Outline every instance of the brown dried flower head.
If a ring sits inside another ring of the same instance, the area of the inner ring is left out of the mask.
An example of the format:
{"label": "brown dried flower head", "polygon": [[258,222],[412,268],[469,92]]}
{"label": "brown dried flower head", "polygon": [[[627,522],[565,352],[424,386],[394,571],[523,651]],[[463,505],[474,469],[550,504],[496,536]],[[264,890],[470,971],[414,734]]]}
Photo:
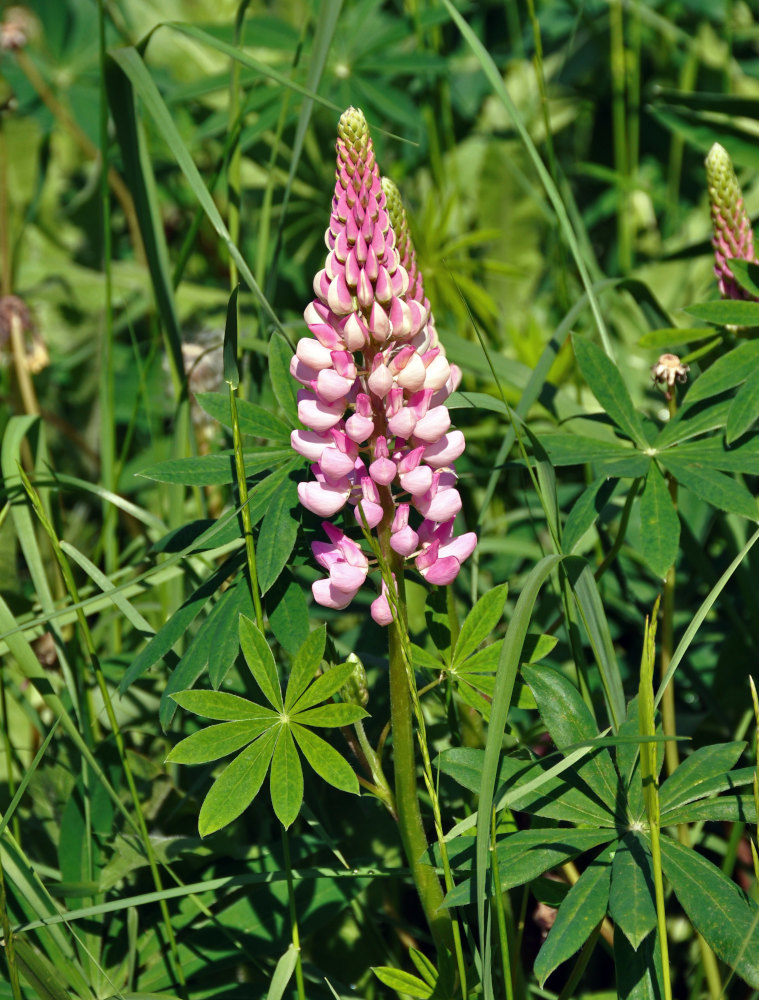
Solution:
{"label": "brown dried flower head", "polygon": [[680,357],[674,354],[666,353],[661,355],[656,364],[652,366],[651,372],[654,383],[665,385],[672,388],[676,382],[683,383],[687,380],[687,376],[689,371],[689,365],[682,363]]}
{"label": "brown dried flower head", "polygon": [[0,51],[17,51],[26,47],[29,42],[38,33],[38,25],[36,19],[29,10],[20,6],[10,6],[5,12],[3,19],[0,23]]}
{"label": "brown dried flower head", "polygon": [[31,374],[37,374],[49,364],[50,360],[45,342],[35,326],[26,303],[19,296],[9,295],[0,297],[0,364],[7,364],[13,354],[12,337],[15,328],[23,339],[25,366]]}

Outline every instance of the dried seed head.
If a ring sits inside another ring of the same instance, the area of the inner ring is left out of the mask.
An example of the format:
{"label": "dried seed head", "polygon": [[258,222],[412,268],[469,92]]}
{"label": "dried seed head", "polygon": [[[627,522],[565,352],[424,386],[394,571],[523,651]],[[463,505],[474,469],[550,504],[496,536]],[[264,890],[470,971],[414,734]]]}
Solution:
{"label": "dried seed head", "polygon": [[36,374],[46,367],[50,360],[46,345],[38,331],[25,302],[17,296],[9,295],[0,298],[0,363],[7,364],[13,354],[12,339],[14,329],[22,336],[26,367],[31,374]]}
{"label": "dried seed head", "polygon": [[661,384],[665,384],[670,388],[674,386],[675,382],[684,383],[687,379],[689,368],[688,364],[683,364],[678,356],[673,354],[666,353],[661,355],[656,364],[652,366],[651,372],[654,383]]}

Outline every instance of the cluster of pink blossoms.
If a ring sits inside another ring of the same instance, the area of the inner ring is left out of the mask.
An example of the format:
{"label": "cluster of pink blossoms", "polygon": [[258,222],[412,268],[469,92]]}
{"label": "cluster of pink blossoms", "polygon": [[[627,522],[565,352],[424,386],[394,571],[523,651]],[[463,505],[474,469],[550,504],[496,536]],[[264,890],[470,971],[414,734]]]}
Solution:
{"label": "cluster of pink blossoms", "polygon": [[746,211],[741,190],[729,154],[719,143],[714,143],[706,159],[707,184],[713,229],[712,242],[715,253],[715,272],[722,298],[755,300],[754,296],[737,283],[729,264],[732,259],[754,261],[754,236],[749,217]]}
{"label": "cluster of pink blossoms", "polygon": [[[464,451],[463,433],[450,429],[450,414],[443,402],[460,381],[460,370],[448,363],[435,331],[397,191],[380,179],[366,122],[362,111],[349,107],[338,124],[336,185],[329,227],[324,237],[329,251],[325,267],[314,277],[315,298],[303,313],[312,336],[299,339],[290,371],[303,387],[298,394],[298,416],[307,429],[292,432],[292,448],[312,462],[313,479],[298,485],[299,500],[309,511],[330,518],[348,503],[354,506],[357,523],[375,530],[399,557],[414,559],[417,570],[432,584],[449,584],[477,543],[474,532],[453,538],[454,519],[462,506],[452,462]],[[322,524],[330,542],[314,542],[314,556],[330,575],[312,584],[316,602],[338,610],[348,606],[369,573],[369,561],[362,548],[327,520]],[[385,585],[372,605],[372,616],[379,624],[389,624],[393,616]]]}

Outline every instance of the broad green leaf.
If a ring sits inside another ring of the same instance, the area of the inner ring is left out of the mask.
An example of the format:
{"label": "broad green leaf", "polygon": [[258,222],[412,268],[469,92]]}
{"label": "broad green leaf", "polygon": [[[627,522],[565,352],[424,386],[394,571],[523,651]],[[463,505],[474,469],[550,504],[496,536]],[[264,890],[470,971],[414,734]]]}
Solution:
{"label": "broad green leaf", "polygon": [[310,632],[298,651],[293,661],[289,677],[285,700],[285,711],[290,712],[300,696],[304,693],[309,683],[314,677],[323,659],[326,640],[326,626],[322,625]]}
{"label": "broad green leaf", "polygon": [[[599,830],[588,830],[547,828],[521,831],[505,838],[497,844],[497,848],[500,888],[504,891],[526,883],[552,869],[562,865],[580,854],[616,839],[616,833],[613,829]],[[467,838],[459,838],[451,855],[451,864],[457,872],[471,870],[475,845],[466,843]],[[470,878],[460,882],[445,896],[445,905],[450,907],[466,905],[471,902],[472,885]]]}
{"label": "broad green leaf", "polygon": [[629,831],[622,839],[616,849],[612,864],[609,909],[611,917],[626,935],[635,951],[656,925],[655,893],[652,860],[648,845],[637,832]]}
{"label": "broad green leaf", "polygon": [[241,614],[239,621],[239,631],[241,647],[250,671],[264,696],[274,708],[281,712],[284,708],[277,669],[272,652],[264,636],[251,619]]}
{"label": "broad green leaf", "polygon": [[564,525],[562,536],[562,549],[567,553],[571,552],[597,520],[606,505],[610,500],[616,486],[615,482],[606,476],[601,476],[588,486],[574,502]]}
{"label": "broad green leaf", "polygon": [[[592,826],[613,826],[613,807],[589,797],[581,788],[569,784],[574,768],[562,775],[543,777],[557,761],[555,756],[533,761],[502,755],[499,762],[495,798],[497,803],[506,791],[513,792],[520,787],[539,779],[537,786],[514,799],[512,808],[516,811],[523,811],[534,815]],[[447,750],[436,757],[436,766],[470,791],[478,792],[481,784],[484,761],[484,750],[460,747]]]}
{"label": "broad green leaf", "polygon": [[686,401],[676,414],[663,428],[653,445],[657,452],[662,452],[673,445],[696,437],[709,431],[720,430],[725,427],[728,412],[732,401],[719,398],[703,400],[690,404]]}
{"label": "broad green leaf", "polygon": [[502,584],[485,593],[477,602],[467,616],[463,624],[453,652],[453,666],[459,664],[475,651],[480,644],[486,639],[501,620],[508,591],[508,584]]}
{"label": "broad green leaf", "polygon": [[427,669],[438,672],[444,669],[446,665],[434,654],[412,643],[411,648],[413,664],[416,669]]}
{"label": "broad green leaf", "polygon": [[265,594],[278,578],[291,554],[297,537],[298,522],[292,512],[298,502],[297,485],[288,479],[277,492],[270,503],[263,520],[258,537],[256,553],[257,574],[261,593]]}
{"label": "broad green leaf", "polygon": [[342,663],[330,669],[320,676],[305,690],[301,689],[301,693],[288,710],[291,715],[299,713],[332,697],[344,686],[353,671],[353,663]]}
{"label": "broad green leaf", "polygon": [[417,949],[412,946],[409,950],[409,954],[414,965],[421,976],[427,984],[433,987],[435,986],[439,977],[436,968],[429,958]]}
{"label": "broad green leaf", "polygon": [[756,500],[742,484],[715,469],[699,466],[694,462],[683,462],[670,453],[660,455],[661,462],[674,476],[678,481],[707,503],[716,508],[741,515],[755,521],[759,515]]}
{"label": "broad green leaf", "polygon": [[298,961],[299,951],[292,943],[278,961],[272,978],[266,1000],[281,1000],[289,983]]}
{"label": "broad green leaf", "polygon": [[286,569],[266,595],[265,602],[270,627],[277,641],[293,657],[309,633],[309,610],[302,586]]}
{"label": "broad green leaf", "polygon": [[[172,459],[157,463],[140,471],[139,475],[145,478],[164,483],[171,483],[195,486],[224,485],[236,482],[236,474],[233,454],[229,452],[186,458]],[[292,448],[262,448],[246,450],[243,455],[247,475],[252,476],[292,458]]]}
{"label": "broad green leaf", "polygon": [[239,696],[227,692],[203,690],[188,690],[174,693],[171,697],[182,708],[205,718],[227,721],[260,720],[269,719],[273,722],[279,720],[279,714]]}
{"label": "broad green leaf", "polygon": [[755,367],[738,391],[733,401],[728,414],[726,429],[726,443],[730,445],[745,434],[754,424],[759,416],[759,367]]}
{"label": "broad green leaf", "polygon": [[302,768],[297,750],[289,727],[283,726],[271,761],[270,787],[272,804],[275,814],[286,829],[290,827],[297,817],[302,802],[304,789]]}
{"label": "broad green leaf", "polygon": [[662,823],[671,826],[682,823],[691,823],[711,821],[718,822],[740,822],[746,824],[756,825],[757,821],[755,802],[753,795],[725,795],[715,798],[704,799],[673,807],[662,819]]}
{"label": "broad green leaf", "polygon": [[180,741],[171,751],[166,759],[166,763],[174,763],[191,765],[205,763],[222,758],[250,743],[277,722],[277,717],[253,721],[244,721],[226,722],[207,727]]}
{"label": "broad green leaf", "polygon": [[224,827],[240,816],[257,795],[265,779],[281,727],[274,727],[238,755],[222,772],[211,787],[201,807],[198,823],[199,834],[204,837]]}
{"label": "broad green leaf", "polygon": [[[238,630],[236,626],[240,615],[253,613],[253,603],[247,579],[241,578],[234,588],[230,588],[223,596],[231,592],[230,598],[224,601],[222,609],[213,618],[209,616],[207,629],[202,626],[194,642],[206,642],[208,653],[209,679],[213,688],[218,690],[240,651]],[[181,671],[181,664],[176,672]]]}
{"label": "broad green leaf", "polygon": [[735,447],[727,448],[723,438],[716,436],[706,439],[679,444],[673,452],[677,459],[692,463],[725,471],[731,471],[755,475],[759,475],[759,438],[754,435],[743,444]]}
{"label": "broad green leaf", "polygon": [[[301,712],[296,709],[293,715],[293,720],[303,725],[322,727],[340,727],[352,724],[360,719],[367,717],[369,713],[359,706],[345,703],[333,703]],[[333,673],[338,668],[334,668]]]}
{"label": "broad green leaf", "polygon": [[662,837],[661,844],[663,872],[692,923],[719,958],[726,962],[750,987],[759,988],[759,907],[745,896],[734,883],[716,867],[694,851],[681,845],[668,837]]}
{"label": "broad green leaf", "polygon": [[534,971],[542,987],[550,973],[580,949],[596,926],[605,916],[609,898],[611,866],[610,862],[611,848],[607,848],[583,873],[562,902],[555,921],[535,961]]}
{"label": "broad green leaf", "polygon": [[711,302],[697,303],[687,307],[686,311],[700,320],[722,326],[731,326],[750,327],[759,326],[759,303],[736,300],[721,300]]}
{"label": "broad green leaf", "polygon": [[643,558],[657,577],[663,579],[674,562],[679,548],[680,526],[679,518],[671,497],[669,488],[656,463],[651,463],[640,502],[641,531],[640,548]]}
{"label": "broad green leaf", "polygon": [[166,655],[185,633],[209,598],[230,576],[232,567],[228,561],[224,567],[216,572],[201,585],[169,619],[149,641],[145,647],[135,658],[119,684],[119,691],[122,696],[131,684],[135,680]]}
{"label": "broad green leaf", "polygon": [[196,519],[168,532],[150,547],[152,552],[168,553],[201,551],[224,546],[242,536],[239,520],[233,512],[226,512],[220,519]]}
{"label": "broad green leaf", "polygon": [[759,298],[759,267],[756,263],[741,259],[736,258],[730,260],[730,270],[737,281],[742,287],[753,295]]}
{"label": "broad green leaf", "polygon": [[239,640],[237,634],[237,620],[240,613],[252,612],[252,600],[246,579],[242,577],[222,594],[191,640],[161,693],[159,717],[164,730],[170,725],[176,710],[176,705],[171,696],[176,692],[192,688],[207,666],[212,686],[217,690],[225,672],[239,652]]}
{"label": "broad green leaf", "polygon": [[[238,421],[241,433],[274,441],[280,444],[290,445],[290,430],[286,424],[268,410],[242,399],[237,399]],[[204,411],[225,426],[231,428],[231,415],[229,399],[226,394],[211,392],[197,394],[195,398]]]}
{"label": "broad green leaf", "polygon": [[[642,819],[645,809],[643,797],[642,781],[640,775],[640,762],[639,745],[634,742],[617,744],[614,752],[616,768],[627,797],[627,808],[631,822],[638,822]],[[634,737],[639,735],[640,731],[638,713],[638,700],[636,695],[628,704],[626,720],[619,729],[618,735],[622,737]]]}
{"label": "broad green leaf", "polygon": [[630,439],[639,447],[645,449],[648,445],[640,416],[635,409],[624,381],[618,369],[602,349],[583,336],[574,335],[572,341],[578,366],[586,382],[605,412]]}
{"label": "broad green leaf", "polygon": [[223,344],[223,371],[224,381],[235,391],[239,385],[238,352],[238,312],[237,303],[239,291],[239,283],[233,288],[228,302]]}
{"label": "broad green leaf", "polygon": [[293,426],[299,426],[297,415],[297,384],[290,374],[289,368],[293,350],[281,334],[275,331],[270,338],[268,355],[269,361],[269,375],[274,394],[280,406],[289,419]]}
{"label": "broad green leaf", "polygon": [[352,794],[359,794],[359,786],[357,777],[350,765],[340,753],[320,737],[294,722],[290,728],[300,748],[309,764],[318,775],[329,784],[339,789]]}
{"label": "broad green leaf", "polygon": [[641,336],[638,340],[638,346],[642,348],[657,348],[663,351],[671,351],[672,348],[699,342],[714,336],[715,331],[710,327],[669,327],[650,331]]}
{"label": "broad green leaf", "polygon": [[[522,668],[523,677],[532,690],[542,718],[554,742],[559,749],[594,739],[598,735],[596,723],[576,688],[565,676],[552,668],[527,666]],[[594,791],[600,802],[612,808],[612,804],[616,805],[617,793],[616,773],[608,751],[601,749],[584,760],[574,772]]]}
{"label": "broad green leaf", "polygon": [[662,1000],[664,993],[661,959],[661,952],[657,933],[650,934],[635,951],[623,933],[617,925],[614,934],[614,960],[618,1000]]}
{"label": "broad green leaf", "polygon": [[[612,728],[616,731],[624,718],[625,706],[623,686],[605,610],[593,572],[589,563],[576,557],[569,557],[566,563],[573,592],[582,621],[588,635],[601,678],[604,695]],[[579,575],[575,576],[575,567],[582,566]]]}
{"label": "broad green leaf", "polygon": [[422,1000],[427,1000],[432,997],[433,989],[419,977],[392,967],[372,967],[373,972],[380,982],[401,994]]}
{"label": "broad green leaf", "polygon": [[661,786],[659,793],[660,806],[663,820],[665,813],[669,810],[713,792],[709,784],[712,779],[724,777],[733,768],[746,746],[745,742],[732,742],[703,747],[696,750],[683,760],[678,767]]}
{"label": "broad green leaf", "polygon": [[[693,384],[685,397],[684,405],[688,405],[733,388],[743,382],[755,368],[759,355],[759,341],[754,340],[743,343],[716,360]],[[713,303],[711,305],[752,305],[759,310],[759,303],[731,302]]]}
{"label": "broad green leaf", "polygon": [[624,474],[634,476],[640,474],[637,468],[647,468],[648,457],[640,453],[634,448],[621,442],[594,438],[568,433],[541,434],[539,440],[546,451],[553,465],[557,467],[581,464],[588,462],[597,464],[603,467],[610,462],[629,463],[631,472]]}
{"label": "broad green leaf", "polygon": [[281,489],[291,473],[301,464],[301,459],[294,459],[287,462],[273,473],[267,476],[248,490],[249,506],[252,522],[254,526],[260,518],[264,516],[268,509],[272,498]]}

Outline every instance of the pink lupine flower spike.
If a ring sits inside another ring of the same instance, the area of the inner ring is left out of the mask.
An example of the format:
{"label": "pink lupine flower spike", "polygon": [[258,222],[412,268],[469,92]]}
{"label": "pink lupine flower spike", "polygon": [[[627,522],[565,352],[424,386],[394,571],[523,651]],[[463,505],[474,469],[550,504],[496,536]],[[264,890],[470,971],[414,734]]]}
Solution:
{"label": "pink lupine flower spike", "polygon": [[[381,553],[386,560],[414,559],[417,570],[431,583],[450,584],[477,543],[474,532],[453,538],[453,521],[461,506],[453,463],[464,450],[463,434],[450,428],[450,414],[443,402],[460,381],[460,370],[448,363],[430,313],[400,197],[393,184],[380,178],[366,121],[360,109],[348,108],[338,124],[336,184],[326,241],[328,252],[324,268],[314,278],[315,297],[303,314],[312,336],[299,340],[290,371],[299,384],[298,416],[307,429],[292,432],[292,448],[312,462],[313,479],[298,485],[299,500],[308,510],[330,518],[348,503],[356,507],[356,521],[363,529],[376,530]],[[370,571],[369,558],[345,533],[327,521],[322,524],[330,541],[313,543],[314,556],[330,575],[312,585],[314,599],[323,606],[340,609],[350,603]],[[385,582],[371,608],[375,621],[384,626],[394,620]]]}

